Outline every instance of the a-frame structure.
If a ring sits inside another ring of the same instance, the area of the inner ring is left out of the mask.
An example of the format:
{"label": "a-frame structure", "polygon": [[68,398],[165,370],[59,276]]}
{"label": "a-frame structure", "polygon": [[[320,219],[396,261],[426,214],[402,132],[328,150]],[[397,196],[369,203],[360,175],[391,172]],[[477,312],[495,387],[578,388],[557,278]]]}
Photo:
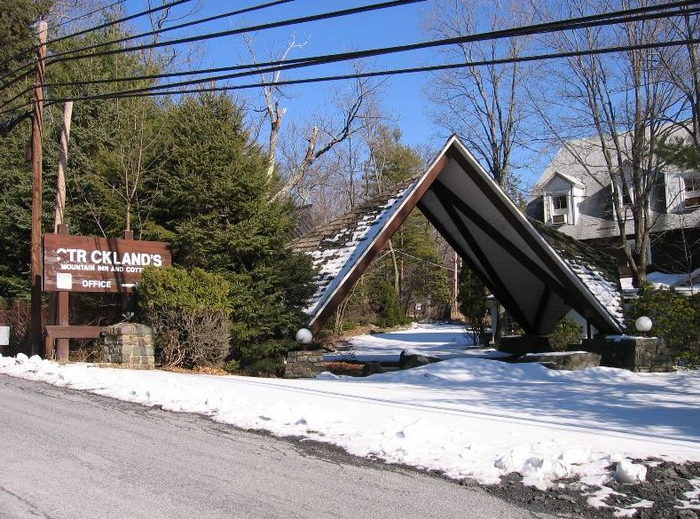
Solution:
{"label": "a-frame structure", "polygon": [[573,308],[600,332],[617,334],[623,331],[622,301],[615,269],[605,268],[606,259],[569,238],[527,219],[454,135],[424,174],[399,186],[391,193],[314,230],[292,244],[295,250],[309,254],[318,268],[317,289],[306,311],[309,316],[308,328],[315,334],[335,311],[370,264],[416,206],[452,247],[473,270],[528,334],[543,335],[550,333],[558,321]]}

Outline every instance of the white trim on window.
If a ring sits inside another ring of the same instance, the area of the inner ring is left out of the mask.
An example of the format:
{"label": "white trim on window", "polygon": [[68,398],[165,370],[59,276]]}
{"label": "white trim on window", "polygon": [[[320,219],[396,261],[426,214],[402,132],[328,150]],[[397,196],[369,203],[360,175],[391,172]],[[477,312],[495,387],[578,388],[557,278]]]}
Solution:
{"label": "white trim on window", "polygon": [[695,173],[682,176],[682,192],[684,203],[684,207],[687,209],[694,209],[700,207],[700,174]]}

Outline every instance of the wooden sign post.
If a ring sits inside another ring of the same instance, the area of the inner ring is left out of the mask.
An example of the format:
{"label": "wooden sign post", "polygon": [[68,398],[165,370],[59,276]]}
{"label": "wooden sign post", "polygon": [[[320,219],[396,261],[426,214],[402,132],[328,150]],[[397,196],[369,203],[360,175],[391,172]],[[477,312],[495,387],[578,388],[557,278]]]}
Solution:
{"label": "wooden sign post", "polygon": [[[171,265],[171,256],[168,243],[125,239],[114,239],[84,236],[71,236],[67,234],[45,234],[43,238],[43,257],[44,261],[43,278],[45,291],[67,294],[71,292],[86,292],[131,294],[140,280],[143,269],[149,266],[158,268]],[[98,338],[100,327],[88,326],[69,326],[67,305],[59,305],[56,325],[46,327],[45,356],[52,359],[54,351],[54,341],[58,339],[57,361],[68,361],[68,338]]]}

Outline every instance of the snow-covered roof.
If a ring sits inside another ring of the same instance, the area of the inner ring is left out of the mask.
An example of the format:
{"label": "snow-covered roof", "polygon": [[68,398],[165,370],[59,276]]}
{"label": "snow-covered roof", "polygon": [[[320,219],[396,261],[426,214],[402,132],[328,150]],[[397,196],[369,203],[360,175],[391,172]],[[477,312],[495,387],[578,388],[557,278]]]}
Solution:
{"label": "snow-covered roof", "polygon": [[[544,206],[542,198],[550,181],[558,175],[570,182],[578,182],[577,186],[583,189],[585,195],[577,201],[578,213],[576,220],[556,227],[560,231],[579,240],[620,237],[620,230],[612,215],[612,198],[611,181],[600,136],[567,140],[556,153],[537,181],[533,190],[534,195],[528,204],[527,215],[544,222]],[[669,182],[677,184],[678,168],[666,163],[663,167],[665,189],[661,184],[651,192],[652,232],[659,233],[669,230],[685,228],[694,228],[700,226],[700,210],[673,209],[673,197],[668,188]],[[678,125],[667,137],[681,137],[686,133]],[[625,222],[625,233],[629,235],[634,233],[633,222],[631,218]],[[629,148],[629,135],[623,133],[624,147]],[[612,145],[609,141],[605,146],[612,149]]]}
{"label": "snow-covered roof", "polygon": [[538,229],[511,201],[454,135],[424,174],[398,187],[389,194],[317,229],[308,236],[295,242],[293,248],[311,255],[320,272],[316,280],[318,288],[307,309],[310,327],[315,333],[348,294],[356,282],[416,205],[431,223],[509,311],[527,333],[544,334],[551,332],[558,321],[572,309],[584,316],[602,333],[619,333],[623,327],[621,301],[615,269],[604,266],[574,240],[566,240],[551,230]]}
{"label": "snow-covered roof", "polygon": [[[647,275],[647,280],[654,288],[667,289],[673,289],[677,292],[682,294],[691,295],[700,293],[700,267],[691,272],[681,273],[652,272]],[[632,284],[632,278],[622,278],[621,282],[623,290],[629,292],[634,293],[635,290]]]}
{"label": "snow-covered roof", "polygon": [[395,209],[399,207],[417,181],[413,180],[406,184],[399,186],[388,195],[383,196],[315,229],[313,232],[294,242],[294,250],[307,253],[312,259],[313,265],[319,271],[314,280],[317,289],[309,301],[305,312],[310,315],[314,315],[324,307],[335,290],[343,281],[358,261],[365,256],[390,218],[396,213]]}

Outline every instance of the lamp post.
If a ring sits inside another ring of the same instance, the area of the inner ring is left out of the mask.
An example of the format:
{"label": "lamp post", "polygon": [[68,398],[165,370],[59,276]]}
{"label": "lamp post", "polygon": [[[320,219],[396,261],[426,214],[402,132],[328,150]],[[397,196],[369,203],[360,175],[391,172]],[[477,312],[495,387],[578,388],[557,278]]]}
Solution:
{"label": "lamp post", "polygon": [[308,328],[302,328],[297,331],[296,336],[296,341],[301,344],[310,344],[313,339],[313,334]]}
{"label": "lamp post", "polygon": [[635,320],[635,328],[640,332],[649,332],[651,329],[653,324],[651,319],[646,316],[641,316]]}

